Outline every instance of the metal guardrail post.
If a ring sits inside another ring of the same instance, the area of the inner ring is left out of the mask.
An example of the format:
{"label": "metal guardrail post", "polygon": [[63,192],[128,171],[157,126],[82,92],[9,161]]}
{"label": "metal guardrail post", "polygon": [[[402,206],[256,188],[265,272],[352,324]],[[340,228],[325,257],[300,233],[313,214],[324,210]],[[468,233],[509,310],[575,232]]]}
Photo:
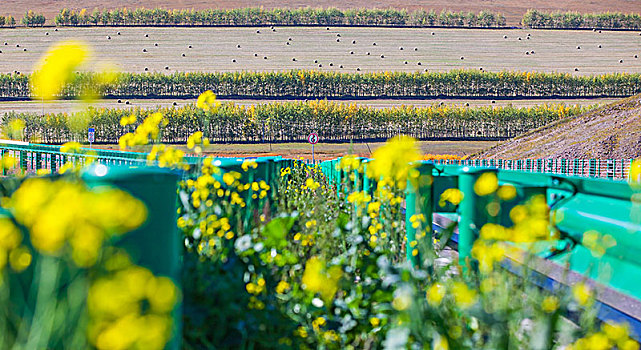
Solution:
{"label": "metal guardrail post", "polygon": [[[113,186],[126,191],[143,202],[147,208],[148,215],[146,221],[137,229],[123,236],[115,245],[127,250],[135,263],[149,269],[156,275],[169,277],[180,288],[182,266],[181,251],[182,239],[178,231],[176,223],[177,217],[177,184],[181,177],[181,173],[161,168],[148,167],[140,168],[118,167],[108,167],[104,165],[96,165],[89,168],[82,177],[90,187]],[[177,305],[173,312],[174,324],[174,337],[168,345],[167,349],[179,349],[181,344],[182,324],[182,316],[181,306]]]}
{"label": "metal guardrail post", "polygon": [[431,239],[433,206],[432,199],[432,187],[433,179],[432,172],[434,168],[434,164],[430,163],[421,163],[416,169],[419,174],[415,177],[410,176],[407,181],[406,194],[406,257],[413,267],[417,267],[421,259],[418,250],[416,239],[417,228],[414,227],[414,221],[418,215],[423,215],[425,221],[419,226],[428,231],[424,239]]}
{"label": "metal guardrail post", "polygon": [[470,260],[472,247],[480,229],[486,222],[487,213],[484,213],[486,206],[481,198],[476,193],[474,187],[479,177],[484,173],[490,172],[497,173],[496,169],[473,168],[465,167],[461,169],[459,177],[459,188],[462,192],[463,198],[459,206],[459,212],[460,216],[459,223],[459,240],[458,244],[459,258],[459,263],[465,268]]}

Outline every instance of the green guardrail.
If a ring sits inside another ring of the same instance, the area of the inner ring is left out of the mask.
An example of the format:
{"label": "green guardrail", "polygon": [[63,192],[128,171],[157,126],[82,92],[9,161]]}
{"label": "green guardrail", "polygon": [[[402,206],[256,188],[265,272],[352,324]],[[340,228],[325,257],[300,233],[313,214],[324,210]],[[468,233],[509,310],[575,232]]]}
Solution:
{"label": "green guardrail", "polygon": [[[627,181],[530,172],[519,170],[505,170],[481,165],[497,165],[491,162],[473,161],[477,166],[439,164],[423,161],[418,163],[419,178],[408,182],[406,192],[406,219],[407,259],[416,266],[421,257],[411,254],[411,242],[415,241],[416,230],[412,226],[410,218],[420,214],[427,218],[446,217],[450,223],[457,222],[458,233],[457,246],[459,262],[463,267],[475,265],[471,253],[473,245],[484,225],[491,222],[506,227],[514,226],[509,214],[516,205],[523,204],[534,195],[542,195],[549,210],[550,225],[560,233],[559,239],[536,243],[536,256],[546,262],[555,269],[563,271],[566,266],[573,272],[589,278],[621,295],[636,300],[641,306],[641,285],[633,276],[641,276],[641,243],[637,238],[641,233],[641,192],[632,187]],[[488,172],[495,173],[499,186],[512,185],[517,193],[511,200],[496,200],[496,195],[480,196],[476,193],[474,187],[480,176]],[[340,159],[322,162],[319,167],[326,175],[328,182],[336,187],[339,192],[344,180],[348,175],[336,166]],[[594,247],[586,246],[584,240],[586,233],[591,234],[610,235],[617,244],[594,254]],[[439,201],[443,192],[451,187],[461,191],[463,198],[458,207],[451,204],[440,206]],[[609,266],[609,278],[605,280],[599,279],[599,267],[604,264]],[[634,310],[637,306],[619,311],[638,320],[640,314]],[[487,209],[490,202],[499,205],[496,216],[490,216]],[[356,182],[371,183],[365,172],[358,172]],[[516,248],[524,248],[521,244],[511,243]],[[637,322],[637,329],[641,331],[641,323]]]}

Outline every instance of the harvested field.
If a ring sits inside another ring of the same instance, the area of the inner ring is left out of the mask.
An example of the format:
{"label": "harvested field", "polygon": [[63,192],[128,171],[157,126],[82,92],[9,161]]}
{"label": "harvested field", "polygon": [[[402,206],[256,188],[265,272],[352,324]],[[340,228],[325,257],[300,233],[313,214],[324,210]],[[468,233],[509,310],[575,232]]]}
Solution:
{"label": "harvested field", "polygon": [[278,71],[296,69],[342,72],[404,71],[448,71],[454,69],[468,69],[492,71],[512,70],[517,71],[562,72],[577,75],[586,75],[619,72],[641,73],[641,56],[641,37],[635,32],[532,30],[419,29],[399,28],[342,28],[292,27],[276,28],[275,32],[265,28],[183,28],[100,27],[96,28],[62,28],[55,32],[50,28],[0,30],[0,72],[30,72],[51,43],[72,39],[84,40],[93,46],[95,60],[113,62],[123,71],[143,73],[146,67],[148,72],[243,71]]}

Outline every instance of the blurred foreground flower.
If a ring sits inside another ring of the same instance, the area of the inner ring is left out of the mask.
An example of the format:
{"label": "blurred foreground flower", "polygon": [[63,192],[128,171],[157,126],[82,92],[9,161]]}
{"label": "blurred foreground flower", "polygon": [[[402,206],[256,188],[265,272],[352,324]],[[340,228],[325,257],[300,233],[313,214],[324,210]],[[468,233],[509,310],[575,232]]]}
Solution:
{"label": "blurred foreground flower", "polygon": [[89,54],[89,48],[83,43],[76,41],[66,41],[53,45],[43,57],[31,76],[31,86],[33,95],[38,99],[50,100],[55,98],[61,92],[65,85],[72,81],[74,77],[74,73],[86,59]]}
{"label": "blurred foreground flower", "polygon": [[388,140],[386,144],[374,151],[372,155],[373,160],[369,164],[368,169],[371,169],[373,177],[378,180],[384,180],[396,185],[398,188],[405,188],[409,171],[414,167],[411,163],[423,159],[417,146],[415,139],[407,136],[400,136]]}

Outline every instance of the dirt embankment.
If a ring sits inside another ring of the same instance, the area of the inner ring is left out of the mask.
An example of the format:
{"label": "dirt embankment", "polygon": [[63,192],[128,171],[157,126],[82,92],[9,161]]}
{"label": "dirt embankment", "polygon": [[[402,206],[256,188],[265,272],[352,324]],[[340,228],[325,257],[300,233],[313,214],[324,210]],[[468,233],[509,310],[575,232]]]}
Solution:
{"label": "dirt embankment", "polygon": [[473,158],[517,159],[538,158],[566,158],[587,159],[591,158],[604,159],[624,159],[641,157],[641,94],[626,99],[612,103],[598,109],[579,116],[564,119],[541,128],[529,132],[519,137],[503,142],[492,148],[473,156]]}
{"label": "dirt embankment", "polygon": [[0,15],[12,15],[18,20],[24,16],[25,11],[32,10],[44,14],[47,19],[47,23],[51,23],[62,8],[79,9],[85,8],[90,11],[94,9],[135,8],[141,7],[148,8],[184,9],[237,8],[262,6],[267,9],[287,7],[291,8],[308,7],[334,7],[342,9],[355,8],[404,8],[409,10],[426,9],[433,9],[438,12],[444,9],[455,11],[472,11],[489,10],[502,13],[506,16],[507,24],[513,26],[518,25],[524,13],[530,8],[549,11],[576,11],[584,13],[599,12],[639,12],[639,2],[632,0],[610,0],[606,1],[564,0],[553,1],[547,0],[461,0],[457,1],[435,0],[380,0],[375,2],[367,0],[264,0],[259,2],[246,0],[114,0],[108,2],[95,0],[1,0],[0,4]]}

